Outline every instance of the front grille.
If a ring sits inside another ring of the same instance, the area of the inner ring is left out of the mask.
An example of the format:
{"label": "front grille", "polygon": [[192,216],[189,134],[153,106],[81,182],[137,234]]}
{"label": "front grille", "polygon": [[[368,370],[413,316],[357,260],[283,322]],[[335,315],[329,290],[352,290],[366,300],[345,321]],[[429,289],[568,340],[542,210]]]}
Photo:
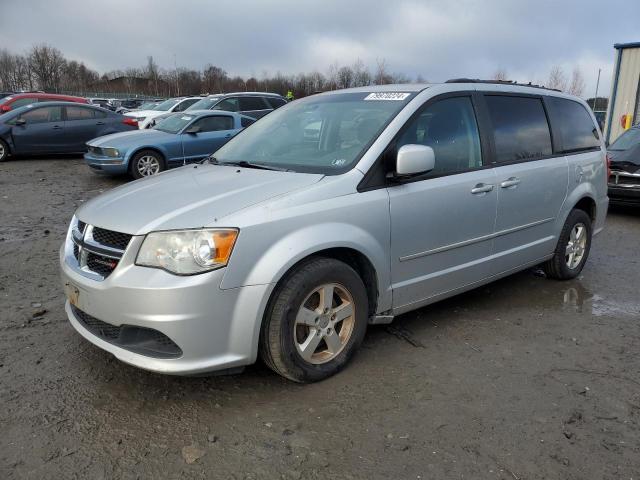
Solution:
{"label": "front grille", "polygon": [[87,253],[86,265],[90,270],[99,274],[105,278],[109,276],[113,271],[118,264],[118,261],[92,252]]}
{"label": "front grille", "polygon": [[116,326],[100,320],[86,313],[74,306],[71,306],[72,311],[77,320],[92,334],[110,343],[135,353],[155,358],[177,358],[182,356],[182,351],[179,346],[163,333],[153,329],[128,325]]}
{"label": "front grille", "polygon": [[132,236],[132,235],[122,233],[104,229],[98,227],[94,227],[93,232],[93,238],[96,242],[109,247],[118,249],[125,250]]}
{"label": "front grille", "polygon": [[128,245],[131,240],[132,235],[96,227],[77,220],[73,226],[71,238],[73,255],[80,272],[96,280],[102,280],[106,278],[114,271],[125,252]]}
{"label": "front grille", "polygon": [[636,174],[627,173],[622,171],[614,171],[609,178],[609,185],[640,185],[640,174],[636,173]]}

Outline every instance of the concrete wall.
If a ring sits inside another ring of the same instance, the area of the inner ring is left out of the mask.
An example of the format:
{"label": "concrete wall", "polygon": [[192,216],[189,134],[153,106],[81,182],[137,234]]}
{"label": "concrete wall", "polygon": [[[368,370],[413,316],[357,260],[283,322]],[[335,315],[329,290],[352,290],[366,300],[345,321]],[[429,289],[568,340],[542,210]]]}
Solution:
{"label": "concrete wall", "polygon": [[[607,115],[607,120],[605,128],[605,137],[612,143],[624,130],[621,124],[621,115],[628,114],[632,116],[632,125],[640,121],[640,108],[637,104],[640,96],[638,91],[640,80],[640,47],[634,47],[632,48],[620,48],[616,50],[616,57],[617,61],[614,67],[612,87]],[[616,71],[618,71],[617,88],[616,87]],[[619,69],[617,66],[619,61]]]}

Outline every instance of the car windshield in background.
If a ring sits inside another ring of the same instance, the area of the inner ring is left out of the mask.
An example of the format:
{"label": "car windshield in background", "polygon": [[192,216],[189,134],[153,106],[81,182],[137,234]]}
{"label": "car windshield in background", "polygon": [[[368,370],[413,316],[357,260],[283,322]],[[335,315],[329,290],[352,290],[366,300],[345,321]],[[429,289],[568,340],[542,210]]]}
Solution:
{"label": "car windshield in background", "polygon": [[162,111],[167,111],[180,101],[179,100],[173,99],[169,99],[159,104],[153,108],[153,110]]}
{"label": "car windshield in background", "polygon": [[362,92],[312,96],[287,105],[275,110],[221,148],[215,155],[219,163],[230,163],[245,162],[302,172],[333,174],[341,173],[351,168],[381,131],[410,100],[415,94],[396,92],[372,93]]}
{"label": "car windshield in background", "polygon": [[151,103],[145,103],[140,105],[137,109],[142,110],[153,110],[158,104],[154,102],[149,102]]}
{"label": "car windshield in background", "polygon": [[220,100],[220,97],[212,97],[208,98],[204,98],[195,103],[185,110],[208,110]]}
{"label": "car windshield in background", "polygon": [[195,118],[193,115],[176,114],[168,117],[158,122],[154,129],[165,132],[175,134],[180,131]]}
{"label": "car windshield in background", "polygon": [[640,128],[635,128],[628,130],[619,137],[608,149],[612,151],[624,151],[640,143]]}

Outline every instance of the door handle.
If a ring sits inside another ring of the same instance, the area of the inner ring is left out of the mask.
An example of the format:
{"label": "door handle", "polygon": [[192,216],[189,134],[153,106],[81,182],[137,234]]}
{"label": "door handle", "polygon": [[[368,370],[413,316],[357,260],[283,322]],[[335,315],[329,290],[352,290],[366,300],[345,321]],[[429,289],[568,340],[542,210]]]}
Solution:
{"label": "door handle", "polygon": [[231,137],[231,134],[227,134],[226,133],[225,138],[227,138]]}
{"label": "door handle", "polygon": [[104,125],[104,122],[97,122],[96,125]]}
{"label": "door handle", "polygon": [[508,188],[515,187],[521,183],[520,179],[516,177],[510,177],[510,178],[500,183],[500,187],[503,188]]}
{"label": "door handle", "polygon": [[52,128],[52,129],[57,130],[63,129],[62,128],[62,127],[58,125],[54,125]]}
{"label": "door handle", "polygon": [[494,185],[490,184],[479,183],[472,189],[471,190],[471,194],[477,195],[480,194],[487,193],[492,191],[494,187]]}

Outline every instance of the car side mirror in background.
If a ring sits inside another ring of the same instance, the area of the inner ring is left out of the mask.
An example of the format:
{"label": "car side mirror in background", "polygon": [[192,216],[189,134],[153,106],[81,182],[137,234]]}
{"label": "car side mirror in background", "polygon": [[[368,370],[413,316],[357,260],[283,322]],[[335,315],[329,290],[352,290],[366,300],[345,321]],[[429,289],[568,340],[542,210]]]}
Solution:
{"label": "car side mirror in background", "polygon": [[22,126],[26,124],[26,120],[22,119],[16,119],[14,123],[14,125],[18,126]]}
{"label": "car side mirror in background", "polygon": [[435,154],[432,148],[428,146],[415,144],[401,146],[397,153],[396,164],[396,169],[393,176],[396,180],[402,180],[417,175],[426,173],[434,169],[435,165]]}
{"label": "car side mirror in background", "polygon": [[201,128],[198,126],[196,125],[192,125],[194,126],[191,126],[185,130],[185,133],[190,134],[194,134],[194,135],[201,131]]}

